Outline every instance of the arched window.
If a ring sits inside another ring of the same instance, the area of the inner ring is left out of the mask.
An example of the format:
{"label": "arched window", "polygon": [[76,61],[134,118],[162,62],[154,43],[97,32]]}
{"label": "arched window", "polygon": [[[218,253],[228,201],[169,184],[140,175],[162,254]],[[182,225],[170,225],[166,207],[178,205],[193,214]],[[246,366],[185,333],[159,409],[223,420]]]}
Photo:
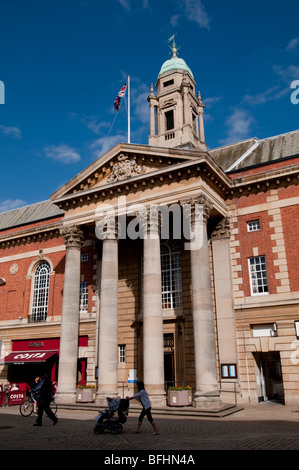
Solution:
{"label": "arched window", "polygon": [[166,243],[161,243],[161,265],[162,287],[162,304],[163,308],[178,308],[182,306],[182,286],[181,263],[181,259],[180,244],[176,241],[169,241]]}
{"label": "arched window", "polygon": [[38,265],[35,271],[34,278],[33,293],[32,302],[31,321],[37,322],[40,321],[45,321],[47,317],[48,307],[49,282],[50,276],[50,267],[49,263],[44,261]]}

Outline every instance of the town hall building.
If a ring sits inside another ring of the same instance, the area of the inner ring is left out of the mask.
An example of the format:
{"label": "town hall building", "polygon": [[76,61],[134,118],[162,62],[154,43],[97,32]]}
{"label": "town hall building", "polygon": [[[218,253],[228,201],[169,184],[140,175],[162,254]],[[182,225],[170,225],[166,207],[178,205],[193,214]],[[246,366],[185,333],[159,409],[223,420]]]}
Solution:
{"label": "town hall building", "polygon": [[274,399],[287,404],[299,404],[298,338],[299,334],[299,283],[297,234],[299,230],[299,130],[263,139],[253,138],[208,151],[204,131],[204,105],[191,70],[177,52],[173,43],[172,57],[162,65],[155,88],[151,85],[149,97],[150,129],[148,145],[120,143],[111,149],[44,201],[0,214],[0,384],[16,383],[21,387],[29,385],[35,375],[46,370],[58,384],[57,401],[61,403],[75,403],[77,384],[86,383],[95,385],[97,403],[104,404],[107,396],[124,396],[132,394],[137,379],[143,380],[155,408],[167,405],[167,391],[170,386],[191,386],[193,406],[198,409],[221,409],[226,403],[254,403]]}

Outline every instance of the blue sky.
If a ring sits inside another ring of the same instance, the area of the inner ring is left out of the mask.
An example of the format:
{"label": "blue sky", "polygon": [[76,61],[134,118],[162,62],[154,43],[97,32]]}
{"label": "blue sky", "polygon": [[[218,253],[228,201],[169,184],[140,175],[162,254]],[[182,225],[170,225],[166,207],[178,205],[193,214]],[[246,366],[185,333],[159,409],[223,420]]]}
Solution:
{"label": "blue sky", "polygon": [[251,137],[263,138],[299,129],[299,106],[291,102],[292,82],[299,79],[299,0],[34,0],[0,0],[0,80],[5,84],[5,104],[0,104],[0,212],[47,199],[51,194],[94,161],[106,150],[116,144],[127,140],[127,113],[124,100],[117,116],[113,106],[115,96],[131,75],[131,143],[147,144],[149,131],[149,111],[147,99],[151,83],[155,84],[160,69],[164,61],[171,57],[167,39],[175,32],[180,57],[184,59],[192,71],[205,104],[205,133],[208,147],[212,148]]}

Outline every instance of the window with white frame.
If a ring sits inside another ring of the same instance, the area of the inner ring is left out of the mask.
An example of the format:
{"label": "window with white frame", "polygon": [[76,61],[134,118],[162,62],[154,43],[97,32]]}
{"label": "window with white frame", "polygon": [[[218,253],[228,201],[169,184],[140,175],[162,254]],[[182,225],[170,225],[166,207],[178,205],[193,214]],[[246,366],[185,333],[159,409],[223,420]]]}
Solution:
{"label": "window with white frame", "polygon": [[44,261],[38,265],[35,271],[34,276],[33,288],[32,305],[30,320],[34,322],[45,321],[47,317],[48,309],[49,284],[50,276],[50,267],[49,263]]}
{"label": "window with white frame", "polygon": [[269,292],[268,281],[266,262],[265,256],[259,256],[253,257],[248,259],[249,267],[250,282],[251,290],[251,294],[254,295],[267,293]]}
{"label": "window with white frame", "polygon": [[88,306],[88,282],[81,282],[80,285],[80,312],[87,312]]}
{"label": "window with white frame", "polygon": [[81,255],[81,262],[87,262],[88,260],[88,252],[82,252]]}
{"label": "window with white frame", "polygon": [[126,345],[122,344],[121,343],[118,347],[118,353],[119,351],[118,358],[119,358],[118,361],[120,363],[125,363],[126,361]]}
{"label": "window with white frame", "polygon": [[257,231],[261,230],[260,221],[259,219],[255,219],[257,220],[248,221],[247,224],[247,231],[250,232]]}
{"label": "window with white frame", "polygon": [[162,308],[178,308],[182,306],[182,286],[181,261],[180,244],[176,241],[172,241],[165,243],[161,243],[161,266],[162,288]]}

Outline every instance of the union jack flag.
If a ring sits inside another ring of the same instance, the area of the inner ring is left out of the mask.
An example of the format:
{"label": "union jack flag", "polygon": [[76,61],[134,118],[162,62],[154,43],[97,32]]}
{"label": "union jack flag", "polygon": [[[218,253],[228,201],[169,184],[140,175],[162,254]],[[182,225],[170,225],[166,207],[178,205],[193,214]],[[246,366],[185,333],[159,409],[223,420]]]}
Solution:
{"label": "union jack flag", "polygon": [[118,94],[114,102],[114,108],[118,111],[119,111],[120,105],[120,98],[124,97],[126,92],[127,84],[125,84],[121,89]]}

